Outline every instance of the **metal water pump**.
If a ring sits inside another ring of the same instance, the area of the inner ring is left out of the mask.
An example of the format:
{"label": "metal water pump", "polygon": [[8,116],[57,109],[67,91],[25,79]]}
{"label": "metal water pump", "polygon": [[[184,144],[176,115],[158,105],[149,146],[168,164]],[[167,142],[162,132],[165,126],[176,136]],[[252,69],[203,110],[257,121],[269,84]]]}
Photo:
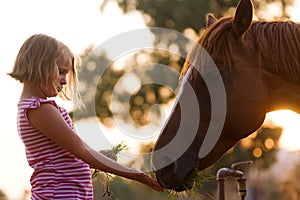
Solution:
{"label": "metal water pump", "polygon": [[236,178],[237,183],[238,187],[238,191],[241,198],[241,200],[245,200],[246,194],[246,182],[247,178],[245,177],[243,172],[239,170],[240,167],[252,164],[254,162],[250,161],[241,161],[243,162],[238,162],[231,165],[231,169],[227,168],[223,168],[219,169],[217,173],[218,189],[218,200],[225,200],[225,182],[227,178],[228,177],[232,177]]}

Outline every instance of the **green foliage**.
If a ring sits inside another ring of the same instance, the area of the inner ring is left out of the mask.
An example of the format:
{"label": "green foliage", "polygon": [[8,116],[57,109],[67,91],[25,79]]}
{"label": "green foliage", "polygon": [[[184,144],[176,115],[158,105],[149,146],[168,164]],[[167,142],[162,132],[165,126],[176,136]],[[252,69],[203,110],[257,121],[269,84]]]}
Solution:
{"label": "green foliage", "polygon": [[[119,118],[126,122],[134,121],[135,125],[142,126],[150,123],[149,115],[150,109],[157,116],[152,119],[160,120],[161,111],[158,109],[152,109],[154,105],[158,104],[160,105],[168,103],[175,95],[174,92],[178,85],[178,80],[179,76],[170,75],[170,70],[177,71],[179,75],[180,67],[185,60],[176,55],[159,50],[151,51],[142,51],[139,55],[144,54],[152,59],[145,61],[138,58],[138,55],[132,55],[132,59],[129,60],[125,68],[120,69],[116,69],[116,63],[109,61],[105,53],[98,53],[88,49],[82,57],[83,61],[79,76],[82,100],[83,99],[87,108],[80,111],[75,111],[77,115],[72,117],[76,120],[84,118],[97,116],[105,126],[113,126],[113,117]],[[122,79],[127,72],[132,72],[135,78],[140,82],[147,81],[152,84],[142,84],[132,95],[126,88],[126,84],[122,84],[117,87],[117,83]],[[111,106],[113,96],[114,94],[114,103],[118,104],[123,109],[117,109],[117,112],[113,113]],[[152,70],[157,66],[170,66],[157,70]],[[134,66],[146,66],[142,71]],[[161,84],[155,84],[154,78],[161,81]],[[149,65],[149,62],[154,63]]]}
{"label": "green foliage", "polygon": [[[178,76],[175,80],[167,71],[158,72],[149,67],[149,70],[141,77],[151,79],[161,76],[161,80],[167,80],[171,88],[156,84],[149,84],[143,85],[133,94],[129,94],[125,91],[118,95],[117,101],[122,105],[130,104],[128,109],[122,109],[117,113],[112,113],[111,106],[112,95],[116,84],[124,74],[131,70],[135,67],[151,63],[168,66],[178,72],[180,72],[184,62],[184,58],[172,55],[171,53],[157,50],[149,51],[141,51],[131,57],[125,68],[119,69],[114,68],[116,63],[110,61],[105,52],[99,52],[90,47],[82,54],[83,63],[79,75],[81,93],[87,108],[80,111],[75,111],[77,116],[73,116],[75,120],[97,116],[105,126],[113,126],[112,116],[117,117],[122,119],[126,122],[133,120],[136,126],[140,126],[147,125],[150,121],[149,112],[153,105],[160,105],[166,103],[175,96],[174,91],[178,84]],[[208,1],[200,0],[137,0],[118,0],[117,2],[125,13],[133,10],[137,10],[144,14],[146,23],[151,26],[166,28],[182,32],[188,28],[192,29],[196,32],[205,27],[206,21],[206,14],[210,12],[219,17],[223,16],[230,8],[234,8],[239,0],[230,1],[226,0],[212,0]],[[159,34],[154,44],[161,45],[165,45],[167,49],[173,45],[177,46],[181,55],[186,56],[188,50],[187,45],[187,41],[170,35]],[[154,119],[160,120],[161,110],[152,110],[156,116]],[[266,3],[266,1],[254,1],[255,7],[258,8]],[[281,0],[283,7],[293,2],[291,0]],[[139,58],[140,54],[146,56],[145,63],[141,63]],[[103,10],[108,0],[105,0],[101,6]],[[130,95],[129,103],[126,98],[124,98]],[[268,3],[274,0],[267,0]]]}
{"label": "green foliage", "polygon": [[[174,55],[168,52],[159,51],[158,49],[151,51],[142,51],[132,56],[130,60],[126,61],[126,67],[121,69],[115,69],[116,63],[110,61],[105,52],[94,52],[92,48],[88,48],[82,55],[84,62],[81,70],[79,74],[81,93],[86,104],[86,109],[76,112],[75,120],[96,116],[100,119],[103,124],[107,126],[113,126],[113,117],[121,118],[125,122],[134,121],[134,125],[139,126],[143,126],[150,123],[149,112],[153,105],[163,105],[175,97],[174,91],[178,84],[178,76],[175,80],[167,71],[154,74],[151,67],[141,78],[152,79],[156,76],[160,76],[167,81],[171,88],[166,87],[158,84],[147,84],[143,85],[133,94],[129,94],[124,90],[118,97],[117,102],[120,106],[118,113],[112,113],[111,107],[112,97],[116,84],[124,74],[131,70],[135,67],[151,63],[168,66],[175,70],[179,73],[184,62],[185,58],[178,58],[174,59]],[[208,1],[200,0],[120,0],[116,1],[125,13],[135,10],[140,11],[145,17],[145,23],[149,26],[166,28],[182,32],[188,29],[192,29],[196,33],[206,26],[206,14],[210,12],[219,18],[237,5],[238,0],[231,1],[225,0],[212,0]],[[179,49],[180,55],[185,56],[189,50],[187,46],[187,39],[178,38],[167,34],[159,34],[155,41],[155,45],[164,45],[167,49],[174,45]],[[258,9],[267,2],[272,2],[276,0],[268,0],[266,1],[254,1],[254,5]],[[160,120],[161,111],[157,108],[150,111],[157,116],[152,119]],[[283,9],[293,0],[282,0]],[[145,58],[145,63],[141,63],[139,57],[142,54]],[[101,9],[105,9],[105,5],[109,0],[105,0],[101,5]],[[126,102],[128,94],[130,97],[129,102]]]}
{"label": "green foliage", "polygon": [[[219,1],[213,0],[209,1],[199,0],[159,0],[137,0],[131,1],[123,0],[119,0],[118,3],[124,12],[129,12],[136,9],[137,10],[144,14],[146,20],[147,26],[160,27],[176,30],[182,32],[187,28],[191,28],[197,32],[206,25],[205,17],[208,12],[213,12],[216,16],[220,17],[228,8],[237,4],[238,0],[230,1]],[[108,1],[104,1],[104,4]]]}
{"label": "green foliage", "polygon": [[[135,10],[137,10],[144,14],[147,25],[151,27],[161,27],[176,30],[182,32],[187,28],[191,28],[195,31],[198,32],[201,28],[205,27],[206,22],[205,19],[207,13],[213,13],[217,17],[221,17],[228,13],[228,9],[235,8],[239,1],[240,0],[231,0],[233,1],[225,0],[158,0],[118,0],[118,5],[122,8],[125,13]],[[266,0],[262,1],[258,0],[253,0],[254,6],[256,10],[263,9],[266,5],[266,3],[270,3],[277,2],[282,5],[282,17],[288,17],[286,10],[288,5],[292,4],[294,0]],[[105,8],[105,4],[110,0],[105,0],[100,8]]]}
{"label": "green foliage", "polygon": [[[82,97],[85,108],[81,110],[75,110],[70,114],[74,120],[79,120],[83,118],[93,117],[96,116],[95,107],[95,98],[97,99],[95,92],[97,84],[101,81],[101,76],[104,72],[107,66],[111,62],[108,58],[105,52],[94,52],[92,47],[88,48],[82,53],[81,58],[84,62],[83,62],[79,71],[78,72],[79,86],[79,90]],[[107,117],[111,117],[111,113],[105,111],[101,112],[101,119],[105,119]],[[107,87],[106,91],[109,92],[114,85],[110,85],[110,81],[106,81]],[[117,73],[113,72],[113,74],[111,78],[118,77]],[[103,105],[100,104],[99,106]]]}

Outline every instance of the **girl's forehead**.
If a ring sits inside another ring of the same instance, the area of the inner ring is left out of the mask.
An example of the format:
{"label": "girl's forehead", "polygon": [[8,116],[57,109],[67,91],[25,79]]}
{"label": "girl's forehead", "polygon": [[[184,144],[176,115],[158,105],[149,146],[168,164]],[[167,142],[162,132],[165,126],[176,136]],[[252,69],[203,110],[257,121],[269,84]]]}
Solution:
{"label": "girl's forehead", "polygon": [[69,56],[59,56],[59,58],[57,60],[57,64],[59,67],[70,68],[72,67],[72,58]]}

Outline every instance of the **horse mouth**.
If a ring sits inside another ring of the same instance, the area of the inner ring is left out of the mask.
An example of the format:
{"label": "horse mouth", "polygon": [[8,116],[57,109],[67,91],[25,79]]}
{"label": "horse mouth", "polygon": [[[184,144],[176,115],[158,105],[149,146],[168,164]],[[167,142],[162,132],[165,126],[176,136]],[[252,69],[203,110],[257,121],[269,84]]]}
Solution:
{"label": "horse mouth", "polygon": [[173,189],[177,192],[180,192],[192,189],[194,186],[196,182],[198,171],[197,169],[193,168],[186,176],[182,182],[178,187],[177,187]]}

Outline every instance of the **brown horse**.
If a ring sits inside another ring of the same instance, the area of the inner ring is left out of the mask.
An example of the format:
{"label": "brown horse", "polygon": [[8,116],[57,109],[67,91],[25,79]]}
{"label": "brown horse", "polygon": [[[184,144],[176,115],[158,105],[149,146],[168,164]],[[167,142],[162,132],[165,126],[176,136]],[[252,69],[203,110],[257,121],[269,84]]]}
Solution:
{"label": "brown horse", "polygon": [[198,43],[190,53],[182,71],[183,80],[172,112],[156,142],[152,157],[153,166],[159,183],[166,188],[181,191],[193,187],[187,181],[190,173],[195,169],[202,170],[216,162],[220,157],[240,140],[257,130],[264,121],[266,113],[281,109],[289,109],[300,113],[300,25],[289,21],[252,21],[253,7],[250,0],[240,0],[234,17],[227,17],[216,20],[212,15],[208,16],[207,28],[199,38]]}

